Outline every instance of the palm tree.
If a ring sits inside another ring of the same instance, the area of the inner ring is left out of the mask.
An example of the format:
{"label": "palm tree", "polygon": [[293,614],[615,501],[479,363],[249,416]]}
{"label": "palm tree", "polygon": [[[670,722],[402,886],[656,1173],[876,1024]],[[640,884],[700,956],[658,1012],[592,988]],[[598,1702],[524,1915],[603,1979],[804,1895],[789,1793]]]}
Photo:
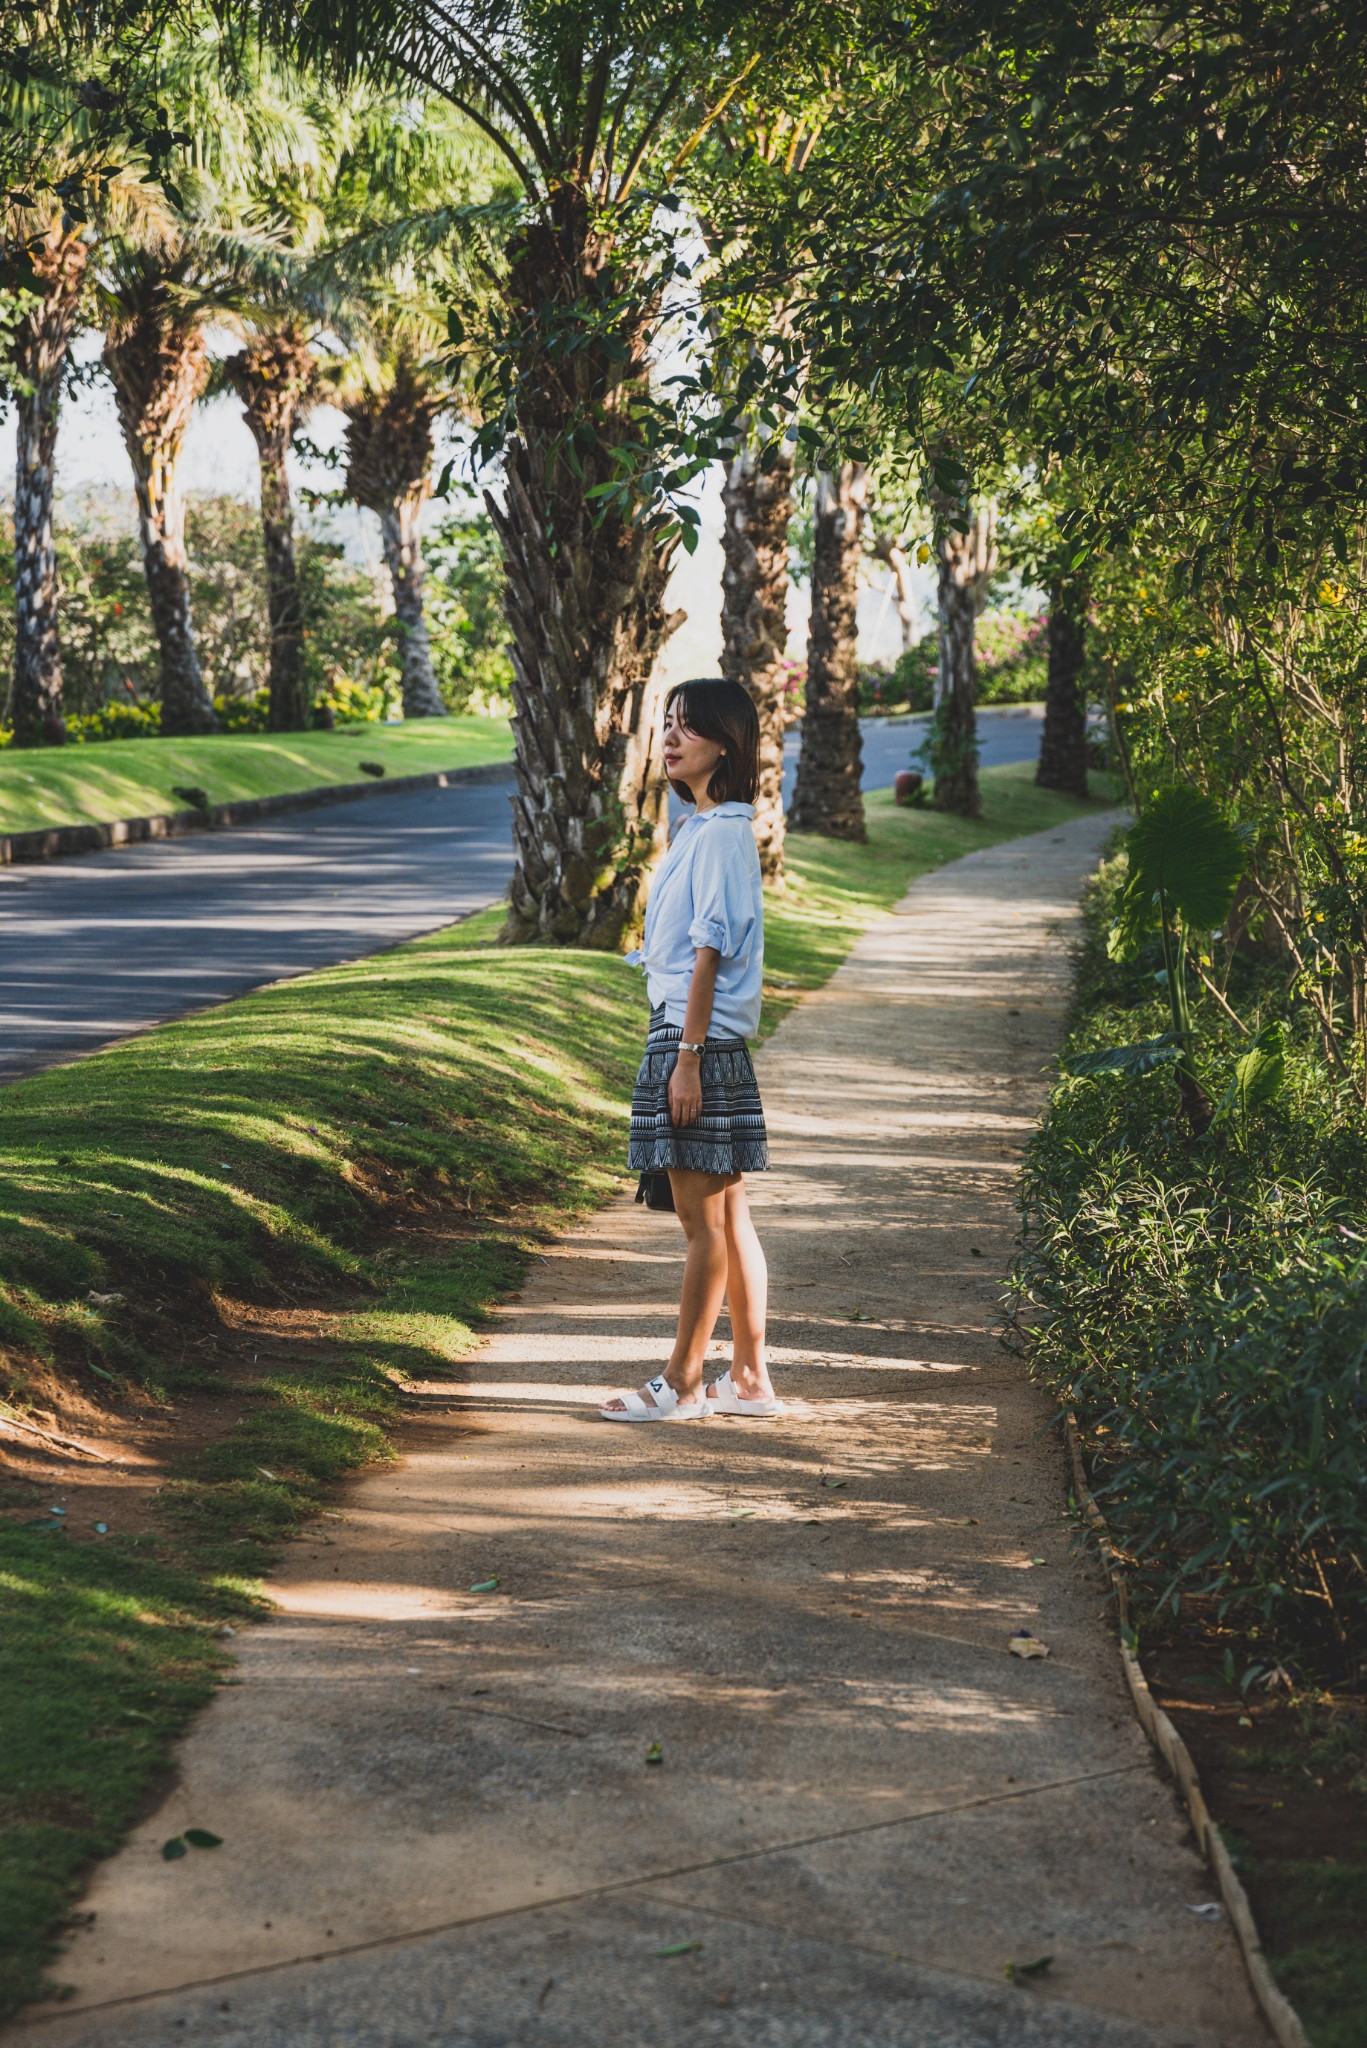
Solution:
{"label": "palm tree", "polygon": [[133,472],[150,605],[160,648],[162,730],[169,735],[217,730],[218,720],[200,669],[194,635],[180,468],[186,432],[210,373],[209,327],[240,320],[243,303],[277,284],[281,253],[271,245],[215,223],[212,193],[204,206],[136,237],[111,238],[98,256],[98,289],[106,320],[104,361],[113,383],[117,414]]}
{"label": "palm tree", "polygon": [[[91,237],[100,230],[138,219],[162,197],[116,158],[127,109],[90,74],[82,94],[74,95],[64,66],[98,64],[89,46],[90,23],[60,8],[45,25],[41,46],[26,46],[22,66],[0,67],[0,181],[8,195],[0,210],[0,290],[20,309],[12,325],[0,326],[0,374],[13,396],[16,411],[15,526],[16,632],[11,708],[14,737],[21,746],[63,738],[57,566],[54,541],[55,451],[63,389],[86,283]],[[112,19],[103,25],[117,46],[120,25]]]}
{"label": "palm tree", "polygon": [[346,419],[346,494],[377,515],[401,638],[402,692],[405,717],[444,716],[423,608],[425,575],[420,528],[423,508],[431,494],[435,424],[445,414],[474,405],[460,385],[462,362],[453,358],[448,310],[457,298],[470,310],[488,296],[488,285],[471,259],[495,255],[489,236],[506,223],[511,190],[506,166],[477,127],[448,105],[392,94],[356,95],[339,116],[334,196],[326,205],[326,241],[310,272],[314,289],[333,294],[355,344],[348,359],[334,368],[333,384]]}
{"label": "palm tree", "polygon": [[405,717],[445,716],[433,666],[424,609],[425,568],[419,526],[422,509],[432,489],[433,423],[451,401],[451,389],[422,358],[399,343],[373,366],[369,377],[346,403],[347,495],[377,514],[402,640],[402,697]]}
{"label": "palm tree", "polygon": [[1081,797],[1088,795],[1087,704],[1083,679],[1086,646],[1086,585],[1080,578],[1059,576],[1051,588],[1049,609],[1047,687],[1036,782],[1039,787]]}
{"label": "palm tree", "polygon": [[969,504],[934,493],[939,532],[937,542],[938,661],[935,714],[929,745],[936,808],[970,818],[981,816],[976,723],[976,624],[997,559],[997,505],[988,498]]}
{"label": "palm tree", "polygon": [[651,0],[625,11],[613,1],[549,10],[526,0],[420,0],[396,10],[389,0],[294,0],[265,14],[291,48],[358,71],[388,61],[466,114],[512,167],[522,202],[495,270],[497,317],[487,328],[484,450],[502,449],[502,491],[487,500],[504,548],[513,659],[518,788],[509,934],[614,948],[640,909],[665,820],[654,659],[678,620],[665,609],[665,590],[681,528],[673,493],[698,467],[650,373],[677,252],[656,223],[684,162],[759,59],[746,37],[772,28],[767,2],[716,7],[711,0]]}
{"label": "palm tree", "polygon": [[287,461],[298,430],[319,393],[322,380],[318,354],[309,331],[290,314],[273,319],[266,313],[252,323],[243,349],[223,364],[223,379],[237,392],[258,451],[261,483],[261,509],[270,629],[268,720],[270,731],[302,731],[310,722],[311,703],[304,657],[304,614],[295,549],[293,502]]}
{"label": "palm tree", "polygon": [[118,417],[134,475],[149,597],[161,656],[162,730],[168,734],[213,731],[218,722],[198,662],[192,618],[180,466],[186,431],[210,375],[209,328],[240,325],[246,312],[279,306],[300,276],[277,236],[257,230],[261,194],[289,168],[317,158],[316,137],[289,75],[263,58],[245,73],[218,28],[192,24],[169,51],[158,73],[166,101],[199,141],[200,160],[184,179],[177,206],[136,231],[107,236],[97,252],[96,281],[106,325],[104,361],[113,382]]}
{"label": "palm tree", "polygon": [[15,326],[14,341],[15,374],[13,382],[17,425],[14,512],[17,617],[11,715],[16,744],[29,745],[61,739],[62,675],[58,621],[58,582],[54,535],[54,461],[62,390],[86,274],[88,243],[84,228],[55,209],[40,232],[29,240],[31,274],[38,293]]}
{"label": "palm tree", "polygon": [[783,749],[787,712],[786,669],[789,532],[793,508],[793,450],[786,436],[762,449],[751,439],[744,440],[727,462],[723,487],[722,674],[744,683],[755,703],[760,725],[760,776],[753,823],[765,882],[780,880],[784,870]]}
{"label": "palm tree", "polygon": [[862,750],[859,722],[859,683],[856,652],[856,617],[863,550],[862,531],[867,492],[866,466],[848,461],[836,472],[821,472],[817,482],[806,700],[795,792],[789,820],[792,829],[859,841],[867,839],[861,790]]}

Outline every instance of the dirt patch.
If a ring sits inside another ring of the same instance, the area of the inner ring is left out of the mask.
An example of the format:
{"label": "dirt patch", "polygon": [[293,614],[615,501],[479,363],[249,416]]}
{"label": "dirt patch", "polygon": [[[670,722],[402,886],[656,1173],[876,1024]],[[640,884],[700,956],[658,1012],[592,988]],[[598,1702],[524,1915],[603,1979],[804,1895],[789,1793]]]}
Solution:
{"label": "dirt patch", "polygon": [[1210,1808],[1247,1890],[1274,1972],[1296,2005],[1315,2043],[1337,2048],[1359,2040],[1360,2011],[1349,2021],[1361,1977],[1367,1980],[1367,1695],[1359,1691],[1299,1691],[1288,1681],[1243,1692],[1236,1681],[1254,1653],[1213,1627],[1194,1622],[1181,1634],[1144,1653],[1145,1671],[1155,1696],[1177,1727],[1195,1762]]}

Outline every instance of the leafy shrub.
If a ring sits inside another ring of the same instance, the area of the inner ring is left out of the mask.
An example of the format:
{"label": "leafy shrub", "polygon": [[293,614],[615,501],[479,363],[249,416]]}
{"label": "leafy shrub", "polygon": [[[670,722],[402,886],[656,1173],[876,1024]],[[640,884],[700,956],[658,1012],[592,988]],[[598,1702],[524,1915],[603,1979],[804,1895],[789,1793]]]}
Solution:
{"label": "leafy shrub", "polygon": [[116,699],[88,713],[66,718],[67,741],[78,744],[116,739],[155,737],[161,732],[159,703]]}
{"label": "leafy shrub", "polygon": [[[81,523],[59,527],[57,538],[65,705],[69,738],[88,740],[156,734],[158,725],[159,655],[150,612],[138,538],[130,531],[110,531],[111,508],[101,502]],[[260,520],[254,507],[226,497],[193,497],[186,517],[193,611],[201,667],[226,730],[262,730],[269,665],[269,629]],[[299,533],[297,557],[303,599],[305,660],[313,698],[333,704],[335,718],[348,722],[386,717],[399,703],[399,664],[392,620],[382,618],[372,576],[347,560],[343,547],[322,529]],[[13,608],[0,606],[0,661],[6,674],[13,670]],[[0,574],[13,581],[13,522],[0,531]]]}
{"label": "leafy shrub", "polygon": [[1048,612],[1032,614],[1021,611],[987,611],[977,621],[976,644],[979,701],[984,703],[1040,701],[1046,695],[1048,658]]}
{"label": "leafy shrub", "polygon": [[435,670],[443,703],[450,712],[472,711],[502,716],[512,712],[512,665],[507,649],[508,633],[503,610],[504,576],[500,544],[487,513],[453,513],[444,518],[424,544],[428,568],[426,607]]}
{"label": "leafy shrub", "polygon": [[933,706],[938,649],[936,635],[926,635],[911,648],[904,651],[894,666],[884,693],[884,702],[912,712],[925,712]]}
{"label": "leafy shrub", "polygon": [[218,695],[213,700],[222,730],[226,732],[265,732],[269,725],[269,694],[264,690],[248,695],[233,697]]}
{"label": "leafy shrub", "polygon": [[[1028,1153],[1022,1189],[1026,1242],[1017,1274],[1016,1314],[1035,1376],[1078,1418],[1100,1498],[1133,1575],[1140,1620],[1173,1613],[1193,1594],[1209,1599],[1269,1656],[1338,1676],[1367,1654],[1367,1260],[1359,1231],[1367,1198],[1367,1130],[1359,1101],[1325,1074],[1306,1007],[1280,1008],[1283,981],[1252,965],[1238,968],[1231,987],[1245,1009],[1285,1027],[1287,1080],[1279,1097],[1190,1140],[1169,1072],[1061,1079]],[[1161,1030],[1168,1019],[1152,956],[1118,964],[1106,959],[1105,936],[1124,871],[1111,862],[1091,895],[1069,1057]],[[1192,1008],[1205,1076],[1220,1088],[1249,1044],[1206,997]]]}
{"label": "leafy shrub", "polygon": [[[986,703],[1039,701],[1047,689],[1048,613],[987,611],[977,621],[976,640],[979,702]],[[932,631],[903,652],[877,694],[876,701],[886,707],[920,713],[932,709],[938,668],[938,639]],[[867,705],[875,701],[870,678],[866,678],[863,693]]]}

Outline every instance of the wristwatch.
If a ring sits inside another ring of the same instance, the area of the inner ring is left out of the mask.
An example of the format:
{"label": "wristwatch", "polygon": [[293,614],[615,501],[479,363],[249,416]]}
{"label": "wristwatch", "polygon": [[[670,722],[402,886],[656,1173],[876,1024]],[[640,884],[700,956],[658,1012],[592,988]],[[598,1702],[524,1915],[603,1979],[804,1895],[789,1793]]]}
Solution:
{"label": "wristwatch", "polygon": [[706,1051],[706,1041],[696,1042],[685,1041],[681,1039],[679,1046],[680,1051],[700,1056]]}

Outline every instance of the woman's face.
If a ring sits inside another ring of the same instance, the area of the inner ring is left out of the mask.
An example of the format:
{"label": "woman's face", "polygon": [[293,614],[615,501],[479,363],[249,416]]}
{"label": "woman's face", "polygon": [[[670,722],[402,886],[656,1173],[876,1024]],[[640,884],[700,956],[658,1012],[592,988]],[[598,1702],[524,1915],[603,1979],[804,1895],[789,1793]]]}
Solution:
{"label": "woman's face", "polygon": [[679,697],[669,706],[664,729],[664,754],[666,773],[670,780],[684,783],[698,796],[705,798],[706,786],[724,750],[721,744],[693,733],[682,721],[683,700]]}

